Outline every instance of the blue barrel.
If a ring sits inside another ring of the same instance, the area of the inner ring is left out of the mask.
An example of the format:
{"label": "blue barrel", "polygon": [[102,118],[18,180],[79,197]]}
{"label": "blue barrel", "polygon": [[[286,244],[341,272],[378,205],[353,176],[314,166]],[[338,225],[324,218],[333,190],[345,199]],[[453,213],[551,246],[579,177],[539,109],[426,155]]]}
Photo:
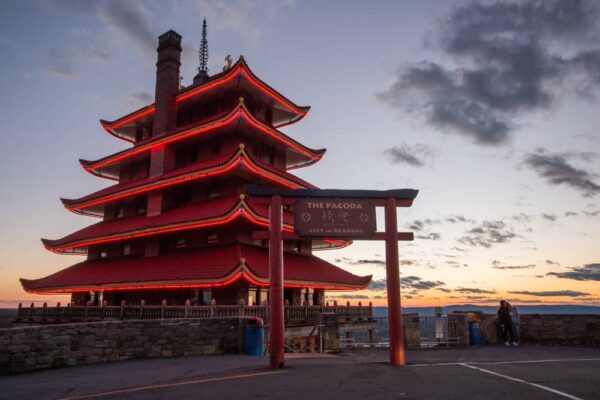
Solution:
{"label": "blue barrel", "polygon": [[254,325],[249,325],[245,327],[244,348],[244,354],[248,355],[257,356],[263,356],[264,329],[262,326]]}
{"label": "blue barrel", "polygon": [[481,333],[480,328],[480,322],[478,321],[469,321],[468,323],[469,335],[469,339],[470,345],[481,345],[482,343]]}

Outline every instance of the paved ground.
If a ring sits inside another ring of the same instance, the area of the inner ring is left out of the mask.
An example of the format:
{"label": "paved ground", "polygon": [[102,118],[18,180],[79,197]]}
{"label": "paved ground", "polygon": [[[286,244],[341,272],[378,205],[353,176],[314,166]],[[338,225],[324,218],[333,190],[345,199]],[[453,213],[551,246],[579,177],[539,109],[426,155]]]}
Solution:
{"label": "paved ground", "polygon": [[287,357],[285,370],[270,370],[266,368],[268,359],[237,355],[230,355],[130,361],[126,362],[42,371],[22,375],[0,376],[0,399],[178,399],[362,399],[566,399],[600,399],[600,349],[584,349],[553,347],[524,347],[512,348],[488,346],[479,348],[449,349],[408,352],[409,365],[405,367],[392,367],[386,363],[388,359],[388,350],[362,350],[350,351],[334,356],[315,356],[293,355]]}

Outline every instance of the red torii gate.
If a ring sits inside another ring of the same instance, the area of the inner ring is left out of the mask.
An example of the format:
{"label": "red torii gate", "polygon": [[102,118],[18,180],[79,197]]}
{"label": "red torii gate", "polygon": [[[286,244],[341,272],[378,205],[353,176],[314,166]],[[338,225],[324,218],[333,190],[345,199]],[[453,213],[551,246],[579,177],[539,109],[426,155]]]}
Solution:
{"label": "red torii gate", "polygon": [[[386,240],[386,271],[390,349],[390,364],[402,366],[406,364],[401,309],[398,240],[407,241],[413,240],[414,236],[412,232],[397,232],[397,207],[410,207],[419,191],[411,189],[401,189],[380,191],[374,190],[304,189],[293,190],[250,185],[246,185],[246,193],[252,197],[254,202],[261,202],[269,204],[269,231],[254,232],[253,237],[257,239],[269,239],[269,274],[270,278],[269,297],[270,337],[269,344],[270,368],[276,369],[284,367],[284,335],[285,331],[284,312],[284,295],[283,252],[282,239],[297,240],[307,237],[293,233],[283,232],[282,205],[295,205],[300,199],[340,199],[362,201],[367,200],[374,206],[383,206],[385,210],[385,232],[374,232],[368,236],[358,235],[359,240]],[[343,234],[337,238],[358,237],[351,234]],[[337,235],[326,235],[331,238]]]}

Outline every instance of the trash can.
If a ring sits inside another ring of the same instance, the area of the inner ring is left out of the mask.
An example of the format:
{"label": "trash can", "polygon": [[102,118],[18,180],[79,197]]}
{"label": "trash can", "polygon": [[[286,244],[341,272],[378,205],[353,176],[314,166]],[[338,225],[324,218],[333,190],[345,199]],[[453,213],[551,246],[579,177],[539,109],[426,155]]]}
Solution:
{"label": "trash can", "polygon": [[253,325],[255,324],[246,326],[245,330],[244,341],[244,354],[248,355],[257,356],[262,356],[264,351],[263,347],[264,337],[264,327],[259,325]]}
{"label": "trash can", "polygon": [[468,323],[469,335],[469,339],[470,345],[481,345],[482,343],[481,333],[480,326],[480,322],[478,321],[469,321]]}

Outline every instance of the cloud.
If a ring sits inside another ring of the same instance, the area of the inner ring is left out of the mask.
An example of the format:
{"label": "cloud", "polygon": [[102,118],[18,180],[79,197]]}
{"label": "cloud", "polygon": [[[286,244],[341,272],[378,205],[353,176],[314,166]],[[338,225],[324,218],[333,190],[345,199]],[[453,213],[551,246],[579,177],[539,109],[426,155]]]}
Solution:
{"label": "cloud", "polygon": [[535,267],[535,264],[521,265],[502,265],[500,261],[496,260],[492,260],[492,268],[496,269],[505,270],[529,269]]}
{"label": "cloud", "polygon": [[381,290],[385,290],[387,287],[386,279],[383,279],[379,280],[372,280],[369,285],[368,288],[368,289],[373,290],[377,290],[375,291]]}
{"label": "cloud", "polygon": [[464,216],[462,215],[452,215],[446,218],[446,222],[453,223],[451,224],[460,223],[471,223],[475,221]]}
{"label": "cloud", "polygon": [[446,70],[440,65],[430,62],[422,62],[403,69],[399,70],[397,80],[388,90],[377,94],[378,99],[394,107],[423,116],[427,123],[444,132],[461,134],[480,144],[498,144],[506,141],[509,128],[508,123],[490,109],[469,99],[454,80],[452,72]]}
{"label": "cloud", "polygon": [[466,232],[465,236],[458,239],[460,243],[476,247],[482,247],[489,248],[496,244],[505,243],[516,237],[517,235],[506,227],[506,224],[502,221],[484,221],[481,225],[471,229]]}
{"label": "cloud", "polygon": [[145,7],[144,3],[118,0],[110,0],[100,10],[99,17],[105,24],[118,38],[125,38],[145,54],[150,57],[154,58],[157,44],[157,36],[152,20],[151,12]]}
{"label": "cloud", "polygon": [[557,262],[555,262],[549,259],[546,259],[545,261],[547,265],[561,265]]}
{"label": "cloud", "polygon": [[421,116],[427,124],[445,133],[458,134],[480,145],[496,146],[507,143],[516,125],[515,119],[522,113],[550,108],[565,92],[554,89],[568,77],[576,77],[579,86],[588,90],[572,90],[577,95],[589,96],[600,84],[600,52],[591,38],[597,27],[597,5],[591,1],[547,0],[545,1],[519,2],[470,3],[454,8],[431,37],[432,48],[442,54],[441,59],[453,60],[454,64],[449,66],[427,60],[410,64],[398,69],[395,82],[387,89],[377,94],[379,100],[404,112]]}
{"label": "cloud", "polygon": [[60,49],[51,47],[45,52],[47,63],[44,71],[51,75],[66,79],[74,79],[79,77],[78,68],[82,63],[99,62],[109,61],[112,57],[111,53],[104,47],[94,45],[86,49]]}
{"label": "cloud", "polygon": [[263,33],[263,20],[269,21],[295,6],[295,0],[258,0],[254,1],[240,0],[223,1],[215,0],[189,0],[176,3],[182,18],[191,18],[195,20],[207,19],[210,29],[216,31],[227,31],[235,33],[247,43],[253,46],[259,46]]}
{"label": "cloud", "polygon": [[[386,267],[386,261],[381,259],[353,259],[346,257],[341,258],[337,258],[333,260],[337,263],[345,263],[351,265],[371,265],[379,267]],[[406,266],[419,265],[419,261],[412,259],[399,259],[399,265]]]}
{"label": "cloud", "polygon": [[427,219],[422,220],[416,220],[409,224],[408,228],[418,233],[415,237],[418,239],[431,240],[440,240],[441,236],[440,233],[433,232],[429,232],[429,226],[441,223],[439,220]]}
{"label": "cloud", "polygon": [[[416,293],[420,290],[424,290],[435,289],[443,287],[446,283],[439,281],[435,281],[423,280],[422,278],[415,276],[408,276],[402,277],[400,279],[401,288],[407,290],[413,290],[412,294]],[[372,280],[368,288],[371,290],[385,290],[387,287],[386,279],[379,280]]]}
{"label": "cloud", "polygon": [[400,146],[396,146],[383,150],[384,154],[392,164],[402,164],[402,163],[417,167],[421,167],[425,165],[425,160],[432,158],[432,151],[430,147],[422,144],[418,144],[413,146],[406,144]]}
{"label": "cloud", "polygon": [[559,217],[553,214],[541,213],[542,218],[545,220],[552,222],[556,221],[558,218]]}
{"label": "cloud", "polygon": [[446,263],[449,267],[455,268],[468,267],[468,264],[465,263],[461,264],[458,262],[451,260],[447,260]]}
{"label": "cloud", "polygon": [[369,296],[365,295],[354,295],[345,294],[341,295],[335,295],[328,298],[347,299],[357,299],[361,300],[365,299],[369,299]]}
{"label": "cloud", "polygon": [[483,294],[494,294],[497,292],[494,290],[487,290],[476,288],[464,288],[460,288],[454,289],[455,292],[464,293]]}
{"label": "cloud", "polygon": [[431,233],[420,235],[415,235],[416,239],[433,240],[440,240],[441,238],[441,237],[440,233],[431,232]]}
{"label": "cloud", "polygon": [[572,211],[568,211],[564,213],[564,216],[569,217],[574,217],[580,215],[576,212]]}
{"label": "cloud", "polygon": [[136,92],[124,98],[126,105],[138,107],[144,106],[150,104],[154,102],[154,97],[151,93],[143,91],[144,92]]}
{"label": "cloud", "polygon": [[532,222],[530,221],[534,218],[533,217],[522,212],[518,214],[511,217],[513,220],[521,222]]}
{"label": "cloud", "polygon": [[405,289],[412,289],[425,290],[432,289],[444,286],[446,283],[439,281],[428,281],[416,276],[408,276],[404,277],[401,277],[400,281],[401,283],[401,287]]}
{"label": "cloud", "polygon": [[580,281],[600,281],[600,263],[594,263],[590,264],[587,264],[580,267],[572,267],[569,271],[563,272],[553,272],[547,273],[547,275],[565,279],[570,279]]}
{"label": "cloud", "polygon": [[568,290],[558,290],[556,291],[510,291],[507,293],[543,297],[574,297],[587,296],[591,294],[587,293],[578,291]]}
{"label": "cloud", "polygon": [[418,231],[419,232],[425,229],[426,226],[431,225],[437,224],[441,221],[438,220],[426,219],[422,220],[416,220],[409,224],[408,228],[414,231]]}
{"label": "cloud", "polygon": [[566,185],[579,191],[586,196],[593,196],[600,192],[600,185],[593,181],[593,174],[587,171],[575,167],[568,162],[565,154],[551,154],[543,150],[539,150],[535,153],[531,153],[525,156],[524,160],[524,164],[532,169],[549,183],[553,185]]}

